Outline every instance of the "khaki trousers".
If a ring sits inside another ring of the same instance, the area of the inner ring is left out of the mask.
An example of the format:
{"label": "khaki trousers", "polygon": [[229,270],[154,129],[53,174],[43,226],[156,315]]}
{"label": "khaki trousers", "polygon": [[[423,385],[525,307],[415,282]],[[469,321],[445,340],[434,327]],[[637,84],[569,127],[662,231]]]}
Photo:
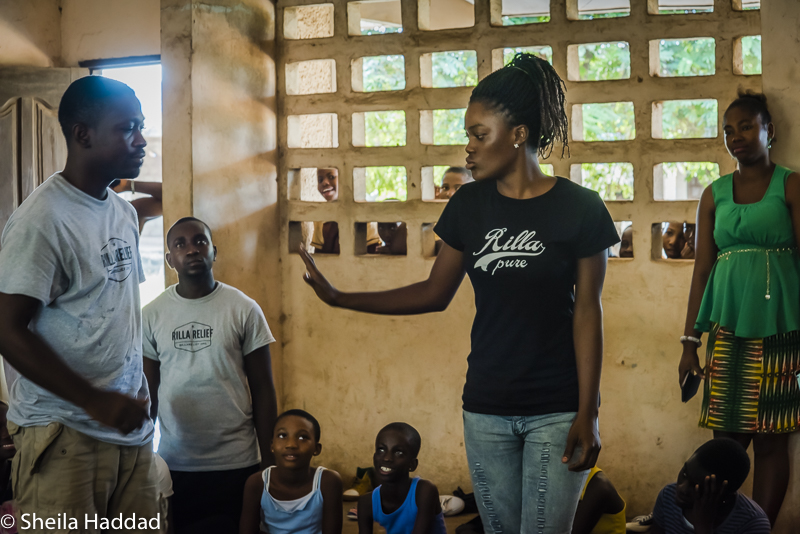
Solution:
{"label": "khaki trousers", "polygon": [[152,443],[139,446],[121,446],[99,441],[60,423],[51,423],[46,426],[21,427],[9,421],[7,426],[18,451],[12,462],[12,486],[17,509],[17,526],[20,533],[75,533],[130,532],[153,533],[158,531],[159,509],[156,473]]}

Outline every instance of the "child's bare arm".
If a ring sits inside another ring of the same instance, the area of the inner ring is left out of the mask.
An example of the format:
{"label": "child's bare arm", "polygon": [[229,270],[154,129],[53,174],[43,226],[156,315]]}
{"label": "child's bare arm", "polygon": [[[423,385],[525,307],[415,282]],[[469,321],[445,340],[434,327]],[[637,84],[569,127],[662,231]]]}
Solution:
{"label": "child's bare arm", "polygon": [[242,514],[240,520],[240,525],[239,534],[259,534],[260,530],[260,503],[264,485],[262,478],[262,472],[260,471],[248,477],[244,490],[242,510]]}
{"label": "child's bare arm", "polygon": [[372,507],[372,491],[359,497],[357,509],[358,530],[359,534],[373,534],[373,523],[374,523]]}
{"label": "child's bare arm", "polygon": [[325,470],[322,475],[320,485],[323,498],[323,507],[322,534],[341,534],[342,530],[342,498],[343,490],[341,478],[337,471]]}
{"label": "child's bare arm", "polygon": [[433,532],[434,519],[441,511],[441,506],[437,487],[429,481],[421,479],[417,482],[416,497],[416,502],[418,510],[417,516],[412,534],[428,534]]}

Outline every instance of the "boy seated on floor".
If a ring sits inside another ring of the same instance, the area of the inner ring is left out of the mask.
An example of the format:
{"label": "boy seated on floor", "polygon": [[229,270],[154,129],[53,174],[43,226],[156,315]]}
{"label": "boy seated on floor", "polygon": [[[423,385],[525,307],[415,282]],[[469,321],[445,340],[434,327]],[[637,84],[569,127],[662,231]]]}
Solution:
{"label": "boy seated on floor", "polygon": [[726,438],[717,438],[704,443],[686,462],[680,472],[676,483],[669,484],[660,492],[654,508],[652,534],[770,534],[770,523],[766,515],[758,505],[738,491],[748,475],[750,468],[750,460],[744,448],[734,440]]}
{"label": "boy seated on floor", "polygon": [[405,423],[390,423],[377,434],[373,459],[376,481],[379,485],[375,490],[360,497],[358,503],[358,520],[359,534],[373,534],[373,522],[378,522],[390,534],[446,534],[443,515],[439,498],[438,490],[434,484],[418,477],[411,478],[410,473],[416,470],[418,463],[417,457],[421,447],[421,438],[417,430]]}

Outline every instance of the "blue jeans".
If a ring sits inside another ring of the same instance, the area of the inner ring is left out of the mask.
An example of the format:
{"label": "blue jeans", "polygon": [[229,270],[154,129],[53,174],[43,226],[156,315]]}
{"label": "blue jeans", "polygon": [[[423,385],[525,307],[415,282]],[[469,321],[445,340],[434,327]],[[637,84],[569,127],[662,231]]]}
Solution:
{"label": "blue jeans", "polygon": [[[485,532],[489,534],[570,534],[575,512],[588,471],[572,472],[561,461],[568,433],[576,414],[572,412],[532,416],[503,416],[479,414],[463,411],[466,453],[470,466],[473,489]],[[572,462],[581,451],[576,450]]]}

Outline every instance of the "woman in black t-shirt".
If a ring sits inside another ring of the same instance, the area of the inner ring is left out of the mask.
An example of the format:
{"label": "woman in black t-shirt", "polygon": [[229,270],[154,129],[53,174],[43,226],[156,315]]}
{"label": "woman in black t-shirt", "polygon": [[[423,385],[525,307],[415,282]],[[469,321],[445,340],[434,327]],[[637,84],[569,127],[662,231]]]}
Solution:
{"label": "woman in black t-shirt", "polygon": [[565,179],[543,175],[537,157],[549,155],[555,142],[568,144],[563,83],[550,64],[530,54],[518,54],[509,65],[483,79],[473,91],[464,121],[468,137],[466,163],[476,181],[463,185],[448,203],[434,231],[445,242],[426,281],[389,291],[347,294],[334,288],[321,274],[306,251],[300,252],[308,270],[304,278],[322,300],[333,306],[372,313],[403,315],[445,310],[466,274],[470,276],[477,300],[469,365],[463,399],[465,442],[475,492],[486,532],[530,532],[569,533],[587,470],[595,464],[600,448],[597,421],[602,350],[602,318],[601,297],[608,247],[620,240],[600,196]]}

